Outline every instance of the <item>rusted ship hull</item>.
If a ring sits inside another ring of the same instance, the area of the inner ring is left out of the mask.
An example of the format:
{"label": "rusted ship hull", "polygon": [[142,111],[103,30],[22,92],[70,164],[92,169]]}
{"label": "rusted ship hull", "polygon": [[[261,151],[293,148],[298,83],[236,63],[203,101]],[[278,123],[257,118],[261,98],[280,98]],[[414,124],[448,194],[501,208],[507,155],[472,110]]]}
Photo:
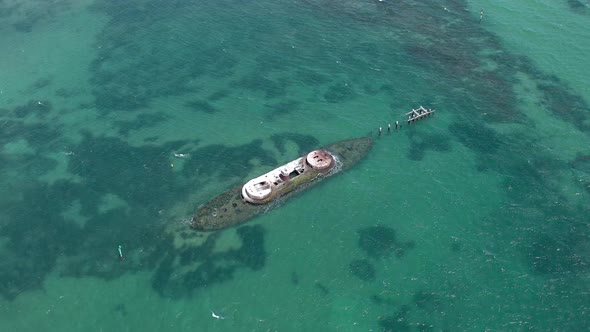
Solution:
{"label": "rusted ship hull", "polygon": [[[270,203],[259,205],[250,203],[245,201],[242,196],[242,190],[243,184],[240,185],[218,196],[202,207],[197,212],[192,218],[191,227],[201,231],[212,231],[227,228],[247,221],[257,215],[267,211],[277,204]],[[353,166],[365,157],[370,150],[373,142],[371,138],[359,138],[342,141],[321,148],[336,157],[338,165],[328,172],[308,179],[304,182],[299,183],[297,187],[281,195],[277,200],[285,200],[304,190],[309,188],[329,177]]]}

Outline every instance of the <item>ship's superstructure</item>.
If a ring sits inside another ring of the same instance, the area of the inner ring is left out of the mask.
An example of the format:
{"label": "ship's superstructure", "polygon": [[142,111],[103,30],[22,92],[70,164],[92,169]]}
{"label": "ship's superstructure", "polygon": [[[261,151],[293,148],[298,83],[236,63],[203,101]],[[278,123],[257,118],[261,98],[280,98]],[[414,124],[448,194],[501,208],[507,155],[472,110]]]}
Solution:
{"label": "ship's superstructure", "polygon": [[263,204],[283,195],[297,187],[297,185],[305,182],[332,169],[336,165],[335,157],[325,150],[316,150],[307,154],[305,157],[301,157],[247,182],[242,188],[242,198],[248,202],[254,204]]}
{"label": "ship's superstructure", "polygon": [[269,203],[281,199],[286,199],[299,192],[342,170],[348,169],[363,159],[370,150],[373,142],[371,138],[357,138],[338,142],[308,153],[304,156],[278,167],[220,195],[199,209],[197,213],[192,217],[191,226],[198,230],[210,231],[229,227],[246,221],[253,217],[270,209]]}

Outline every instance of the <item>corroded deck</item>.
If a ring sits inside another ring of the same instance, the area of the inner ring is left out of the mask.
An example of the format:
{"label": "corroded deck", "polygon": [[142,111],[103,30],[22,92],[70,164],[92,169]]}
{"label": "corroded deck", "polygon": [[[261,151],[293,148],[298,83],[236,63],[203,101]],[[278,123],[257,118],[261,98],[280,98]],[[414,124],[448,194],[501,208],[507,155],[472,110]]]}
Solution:
{"label": "corroded deck", "polygon": [[[197,211],[192,219],[191,226],[195,229],[205,231],[210,231],[217,230],[233,226],[244,222],[259,214],[269,210],[277,204],[270,203],[261,205],[256,205],[246,202],[242,199],[241,192],[243,184],[240,185],[226,192],[215,198]],[[336,157],[338,165],[328,172],[315,177],[305,182],[299,183],[298,187],[291,191],[286,193],[276,199],[285,200],[298,193],[318,183],[322,180],[343,170],[350,168],[363,159],[370,150],[373,142],[371,138],[357,138],[338,142],[321,148],[328,151]]]}

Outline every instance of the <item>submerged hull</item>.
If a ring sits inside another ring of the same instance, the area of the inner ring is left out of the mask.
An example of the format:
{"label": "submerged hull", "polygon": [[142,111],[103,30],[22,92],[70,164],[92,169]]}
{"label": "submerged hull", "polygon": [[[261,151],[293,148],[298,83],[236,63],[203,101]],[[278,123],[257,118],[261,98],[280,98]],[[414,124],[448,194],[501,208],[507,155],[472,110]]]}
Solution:
{"label": "submerged hull", "polygon": [[213,231],[233,226],[245,222],[257,215],[269,210],[274,205],[273,202],[277,200],[285,200],[302,191],[343,170],[350,168],[363,159],[370,150],[373,142],[371,138],[357,138],[338,142],[321,148],[327,151],[335,157],[337,165],[329,171],[310,178],[297,184],[297,188],[293,188],[270,201],[263,204],[253,204],[245,200],[242,195],[243,184],[228,191],[215,198],[198,210],[196,214],[192,217],[191,226],[192,228],[203,231]]}

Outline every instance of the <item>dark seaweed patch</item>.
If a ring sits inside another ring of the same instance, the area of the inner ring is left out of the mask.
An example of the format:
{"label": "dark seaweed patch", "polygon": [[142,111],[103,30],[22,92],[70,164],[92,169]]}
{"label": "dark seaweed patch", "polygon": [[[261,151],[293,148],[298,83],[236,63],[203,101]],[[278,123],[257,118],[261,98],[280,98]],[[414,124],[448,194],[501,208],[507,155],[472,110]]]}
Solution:
{"label": "dark seaweed patch", "polygon": [[289,68],[289,63],[290,59],[286,61],[285,54],[278,54],[274,52],[266,52],[257,56],[255,59],[257,66],[258,72],[268,73],[274,71],[278,72],[290,69]]}
{"label": "dark seaweed patch", "polygon": [[394,314],[390,316],[379,317],[378,323],[381,328],[383,332],[397,332],[412,331],[412,327],[408,321],[410,310],[408,306],[404,305]]}
{"label": "dark seaweed patch", "polygon": [[460,123],[454,123],[449,126],[450,132],[454,134],[457,139],[465,146],[470,149],[485,155],[495,154],[502,145],[502,141],[497,135],[495,131],[485,126],[476,124],[472,122],[462,122]]}
{"label": "dark seaweed patch", "polygon": [[[414,61],[415,61],[422,67],[428,68],[431,70],[442,70],[447,73],[458,76],[467,76],[479,66],[479,61],[474,57],[467,55],[460,49],[455,51],[442,41],[431,40],[429,44],[420,44],[408,43],[406,46],[406,51]],[[464,45],[457,44],[453,45],[459,47],[464,47]]]}
{"label": "dark seaweed patch", "polygon": [[264,248],[264,230],[262,226],[257,225],[249,227],[246,226],[238,228],[237,233],[242,241],[242,248],[231,251],[231,256],[241,264],[254,270],[259,270],[264,267],[266,258],[266,252]]}
{"label": "dark seaweed patch", "polygon": [[530,262],[533,271],[540,274],[556,275],[583,272],[590,270],[590,260],[587,255],[590,251],[589,249],[583,250],[588,240],[579,234],[570,233],[564,236],[570,241],[566,242],[559,242],[558,237],[546,235],[542,235],[531,244],[527,258]]}
{"label": "dark seaweed patch", "polygon": [[244,76],[239,80],[234,81],[230,83],[230,86],[234,88],[239,88],[244,90],[263,93],[267,99],[271,99],[286,96],[286,91],[287,83],[285,80],[281,80],[277,81],[263,76],[257,73],[252,73]]}
{"label": "dark seaweed patch", "polygon": [[[104,0],[98,0],[91,6],[91,10],[96,10],[109,15],[110,19],[108,23],[98,36],[96,41],[98,53],[97,57],[90,65],[92,89],[97,107],[106,112],[115,111],[133,111],[147,106],[154,98],[179,95],[196,91],[203,75],[217,78],[231,75],[239,61],[220,45],[206,47],[198,43],[186,43],[184,38],[169,38],[176,33],[170,30],[169,18],[173,16],[178,24],[182,24],[182,20],[192,20],[191,16],[184,14],[197,4],[184,1],[175,1],[173,5],[163,6],[160,0],[147,0],[140,6],[132,2],[116,2]],[[187,34],[197,34],[201,31],[190,31],[190,27],[195,25],[187,23]],[[151,33],[146,35],[144,27],[149,24]]]}
{"label": "dark seaweed patch", "polygon": [[46,100],[38,101],[30,100],[27,104],[18,106],[15,107],[12,112],[18,118],[23,118],[33,114],[35,114],[43,118],[47,114],[51,112],[52,108],[52,103]]}
{"label": "dark seaweed patch", "polygon": [[274,120],[277,117],[297,111],[300,107],[301,103],[295,100],[287,100],[276,103],[272,104],[266,104],[265,106],[269,113],[270,120]]}
{"label": "dark seaweed patch", "polygon": [[574,181],[582,188],[590,194],[590,155],[586,155],[578,154],[574,161],[570,162],[570,167],[571,165]]}
{"label": "dark seaweed patch", "polygon": [[371,258],[378,259],[390,256],[391,254],[395,254],[396,256],[401,257],[405,254],[406,249],[413,248],[415,244],[411,241],[406,243],[399,242],[396,238],[395,230],[385,226],[374,226],[365,228],[358,230],[359,238],[359,247]]}
{"label": "dark seaweed patch", "polygon": [[5,1],[0,1],[0,18],[4,18],[9,17],[19,10],[19,9],[22,5],[23,4],[19,2],[15,2],[9,3]]}
{"label": "dark seaweed patch", "polygon": [[356,93],[350,84],[345,82],[339,82],[341,83],[334,84],[328,87],[327,91],[324,94],[324,99],[331,103],[339,103],[349,101],[356,97]]}
{"label": "dark seaweed patch", "polygon": [[[566,214],[573,211],[568,211],[560,204],[556,204],[557,201],[562,202],[567,202],[567,198],[560,194],[558,189],[552,181],[552,177],[557,175],[560,171],[564,171],[568,169],[567,164],[551,157],[540,153],[528,154],[526,159],[515,157],[511,164],[506,164],[506,167],[496,166],[498,171],[516,175],[505,179],[503,186],[508,188],[507,195],[512,201],[521,203],[526,202],[536,208],[547,208],[547,216]],[[514,155],[518,155],[519,151],[513,151]]]}
{"label": "dark seaweed patch", "polygon": [[463,245],[462,242],[457,239],[455,239],[451,242],[450,246],[450,250],[453,252],[458,252],[462,250],[463,249]]}
{"label": "dark seaweed patch", "polygon": [[[267,165],[272,166],[277,164],[276,160],[266,151],[261,146],[263,141],[259,140],[255,140],[250,143],[234,147],[229,147],[221,145],[211,145],[202,147],[190,152],[192,157],[184,162],[183,174],[189,177],[193,176],[196,169],[200,174],[209,175],[218,175],[224,177],[234,177],[243,178],[249,173],[249,169],[244,167],[244,162],[255,158],[260,161],[262,165]],[[229,162],[241,159],[242,163]]]}
{"label": "dark seaweed patch", "polygon": [[306,85],[311,86],[322,86],[330,82],[331,82],[331,78],[327,75],[322,74],[315,70],[299,69],[295,77]]}
{"label": "dark seaweed patch", "polygon": [[419,161],[423,159],[426,152],[430,150],[440,152],[449,152],[451,149],[450,139],[447,135],[437,134],[436,133],[432,134],[422,132],[418,133],[414,131],[407,131],[408,135],[411,140],[410,148],[408,152],[408,158],[414,160]]}
{"label": "dark seaweed patch", "polygon": [[441,297],[437,294],[433,292],[419,291],[413,295],[413,302],[416,307],[426,312],[431,313],[436,313],[442,311],[443,307],[443,301]]}
{"label": "dark seaweed patch", "polygon": [[206,66],[192,64],[191,68],[197,74],[203,73],[216,78],[226,78],[234,74],[234,70],[240,61],[226,52],[225,52],[222,46],[214,46],[203,51],[199,51],[199,58],[202,58]]}
{"label": "dark seaweed patch", "polygon": [[[513,90],[513,85],[516,81],[512,76],[505,73],[511,69],[505,67],[505,65],[500,65],[500,69],[493,71],[482,71],[473,73],[475,85],[472,89],[477,93],[472,97],[474,103],[476,103],[479,110],[484,111],[484,120],[489,123],[523,123],[527,120],[525,114],[520,111],[518,107],[518,100]],[[501,64],[505,61],[510,61],[510,59],[501,59]]]}
{"label": "dark seaweed patch", "polygon": [[11,24],[16,31],[24,33],[28,33],[32,31],[33,23],[34,25],[35,21],[29,20],[25,21],[22,21]]}
{"label": "dark seaweed patch", "polygon": [[107,112],[114,111],[123,111],[134,110],[147,107],[150,99],[146,94],[142,94],[138,90],[134,90],[133,87],[127,87],[125,88],[117,86],[109,86],[110,82],[115,80],[114,76],[108,79],[109,83],[105,82],[96,83],[101,87],[93,91],[95,99],[95,106]]}
{"label": "dark seaweed patch", "polygon": [[328,287],[321,283],[317,281],[314,284],[315,288],[322,294],[320,295],[326,296],[330,294],[330,291]]}
{"label": "dark seaweed patch", "polygon": [[299,154],[303,154],[312,150],[318,148],[319,142],[315,137],[309,135],[305,135],[294,133],[284,133],[280,134],[275,134],[270,137],[277,149],[281,154],[285,154],[285,144],[289,141],[295,142],[299,148]]}
{"label": "dark seaweed patch", "polygon": [[[54,145],[58,143],[61,133],[59,128],[52,127],[46,124],[26,124],[20,121],[12,120],[6,120],[1,123],[0,138],[0,144],[4,145],[20,138],[25,139],[33,149],[38,152],[44,152],[52,149]],[[24,112],[32,111],[26,107]]]}
{"label": "dark seaweed patch", "polygon": [[[410,307],[409,305],[403,305],[392,315],[379,317],[378,323],[381,328],[381,331],[386,332],[409,331],[444,331],[440,329],[436,329],[433,324],[422,322],[416,322]],[[425,309],[424,306],[430,306],[432,299],[429,298],[425,299],[417,299],[418,302],[414,301],[414,305],[421,309]],[[430,308],[426,308],[426,311],[430,313]]]}
{"label": "dark seaweed patch", "polygon": [[124,317],[127,316],[128,312],[125,304],[123,303],[121,303],[117,305],[113,308],[113,311]]}
{"label": "dark seaweed patch", "polygon": [[144,113],[137,115],[136,119],[132,121],[116,121],[115,124],[118,128],[119,135],[127,136],[131,130],[137,130],[154,127],[163,122],[167,121],[171,117],[162,111],[157,113]]}
{"label": "dark seaweed patch", "polygon": [[36,80],[27,88],[27,92],[34,92],[38,90],[42,89],[51,85],[53,78],[51,77],[43,77]]}
{"label": "dark seaweed patch", "polygon": [[544,80],[537,84],[538,89],[543,93],[541,102],[547,110],[551,111],[555,115],[572,124],[582,131],[590,132],[590,118],[589,120],[590,107],[582,97],[565,88],[563,82],[553,76],[550,80]]}
{"label": "dark seaweed patch", "polygon": [[[67,224],[59,215],[56,208],[65,207],[71,197],[64,183],[59,183],[52,185],[29,183],[19,188],[19,193],[26,204],[17,204],[3,209],[6,218],[0,231],[0,235],[7,240],[0,264],[0,294],[10,301],[24,291],[42,287],[44,276],[52,270],[58,257],[64,254],[71,254],[79,240],[80,230]],[[55,241],[56,238],[64,238],[68,241]]]}
{"label": "dark seaweed patch", "polygon": [[71,98],[77,96],[81,94],[81,90],[76,88],[70,89],[64,88],[62,87],[55,90],[55,96],[63,98]]}
{"label": "dark seaweed patch", "polygon": [[201,100],[196,100],[194,101],[187,102],[186,101],[185,106],[195,111],[211,114],[218,112],[219,110],[209,102]]}
{"label": "dark seaweed patch", "polygon": [[352,261],[349,265],[349,267],[351,274],[364,281],[374,281],[376,278],[376,272],[375,268],[371,262],[365,259],[357,259]]}
{"label": "dark seaweed patch", "polygon": [[158,136],[149,136],[151,137],[147,137],[142,141],[152,143],[158,141],[160,137]]}
{"label": "dark seaweed patch", "polygon": [[573,165],[580,166],[584,164],[582,157],[569,164],[565,163],[534,149],[535,150],[520,153],[514,150],[510,155],[514,155],[513,162],[505,164],[507,169],[499,168],[500,172],[515,175],[504,180],[503,187],[508,188],[507,195],[510,204],[506,207],[507,215],[501,214],[496,218],[503,221],[507,227],[518,224],[520,229],[530,229],[534,230],[533,234],[526,234],[527,241],[521,248],[526,263],[532,272],[552,278],[574,278],[585,273],[590,265],[588,249],[585,238],[589,232],[587,225],[580,221],[586,219],[588,212],[586,207],[575,207],[561,191],[561,185],[555,182],[555,178],[561,177],[563,172],[571,169]]}
{"label": "dark seaweed patch", "polygon": [[570,9],[575,12],[579,14],[583,14],[586,13],[587,10],[589,5],[579,0],[567,0],[567,3]]}
{"label": "dark seaweed patch", "polygon": [[178,185],[172,181],[172,176],[168,164],[159,159],[153,157],[164,155],[183,142],[172,142],[162,146],[147,146],[139,148],[132,148],[126,143],[115,138],[97,138],[87,134],[83,134],[83,141],[75,151],[77,158],[72,158],[68,168],[71,172],[84,178],[86,186],[97,192],[108,193],[114,193],[135,204],[146,206],[156,209],[167,201],[171,202],[172,198],[163,193],[173,192],[179,189]]}
{"label": "dark seaweed patch", "polygon": [[370,298],[372,302],[378,305],[383,305],[392,306],[397,304],[397,300],[396,302],[394,299],[381,295],[372,295]]}
{"label": "dark seaweed patch", "polygon": [[223,89],[215,92],[208,96],[207,99],[209,101],[217,101],[221,99],[225,98],[231,95],[231,93],[229,90]]}
{"label": "dark seaweed patch", "polygon": [[24,4],[12,5],[0,3],[0,17],[10,15],[16,17],[17,21],[11,24],[17,32],[27,33],[31,32],[35,26],[41,23],[53,20],[57,14],[65,10],[69,9],[70,5],[69,1],[63,0],[55,0],[50,2],[36,1],[31,4]]}
{"label": "dark seaweed patch", "polygon": [[[177,253],[169,252],[158,266],[152,280],[152,284],[155,290],[163,296],[178,297],[188,296],[196,289],[218,283],[224,282],[232,279],[235,271],[241,268],[249,268],[253,270],[258,270],[264,267],[267,254],[264,248],[264,230],[260,225],[254,226],[244,226],[237,229],[237,233],[242,242],[242,247],[224,252],[213,252],[214,245],[218,238],[217,234],[212,234],[203,245],[185,250],[179,253],[181,258],[181,264],[185,266],[183,274],[178,272],[173,259]],[[198,264],[195,269],[189,267],[194,264]]]}
{"label": "dark seaweed patch", "polygon": [[[429,331],[434,330],[434,325],[423,322],[415,322],[414,315],[411,308],[423,311],[429,316],[440,315],[443,311],[444,302],[440,296],[433,292],[418,291],[414,296],[411,305],[402,305],[393,315],[388,315],[380,316],[378,323],[382,331],[413,331],[414,327],[419,331]],[[400,247],[412,248],[415,244],[412,242],[400,246],[395,239],[395,232],[391,229],[381,226],[367,228],[361,231],[361,245],[370,257],[385,257],[396,251]],[[398,302],[394,299],[381,294],[371,296],[371,301],[376,304],[388,308],[397,306]],[[358,263],[357,266],[365,266],[365,263]],[[366,259],[365,262],[371,264]]]}
{"label": "dark seaweed patch", "polygon": [[572,167],[590,174],[590,154],[578,154],[575,159],[571,163]]}
{"label": "dark seaweed patch", "polygon": [[[152,245],[141,251],[146,242],[158,237],[158,229],[151,225],[156,221],[155,213],[137,206],[132,206],[128,209],[122,208],[113,209],[103,213],[99,213],[92,204],[100,204],[95,198],[89,197],[89,193],[79,190],[83,196],[80,200],[83,206],[82,214],[89,217],[82,231],[80,242],[75,245],[76,252],[70,252],[67,264],[61,272],[63,275],[75,277],[93,276],[107,280],[119,277],[126,273],[154,267],[154,262],[161,253],[154,252]],[[117,256],[117,248],[118,244],[122,244],[126,255],[126,260],[122,261]],[[135,220],[147,223],[140,225],[129,220]]]}

